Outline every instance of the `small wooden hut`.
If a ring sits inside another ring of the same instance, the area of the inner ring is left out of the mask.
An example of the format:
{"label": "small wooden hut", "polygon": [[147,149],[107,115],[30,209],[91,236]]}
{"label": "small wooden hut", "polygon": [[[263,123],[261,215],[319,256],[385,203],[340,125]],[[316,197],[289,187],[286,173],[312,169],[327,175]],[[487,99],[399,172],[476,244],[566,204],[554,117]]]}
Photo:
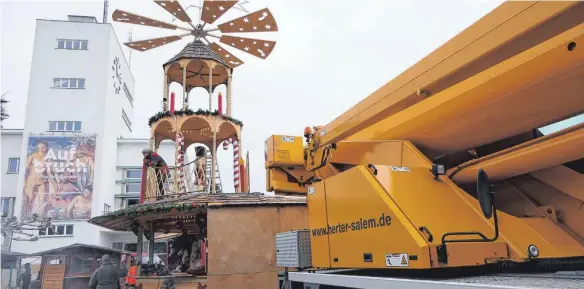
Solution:
{"label": "small wooden hut", "polygon": [[28,256],[37,256],[42,258],[39,277],[41,281],[41,288],[54,289],[72,289],[87,288],[90,279],[93,273],[100,265],[100,258],[105,254],[109,254],[112,260],[118,266],[122,268],[126,268],[127,264],[121,264],[123,259],[131,254],[130,252],[98,246],[76,243],[71,245],[31,254]]}

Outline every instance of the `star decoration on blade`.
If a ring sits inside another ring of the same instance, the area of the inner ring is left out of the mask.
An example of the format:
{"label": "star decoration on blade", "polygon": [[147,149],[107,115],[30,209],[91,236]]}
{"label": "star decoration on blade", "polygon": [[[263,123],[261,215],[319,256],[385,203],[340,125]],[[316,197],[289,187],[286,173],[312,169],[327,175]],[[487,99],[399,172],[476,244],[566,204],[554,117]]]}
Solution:
{"label": "star decoration on blade", "polygon": [[[220,45],[220,43],[226,44],[248,54],[264,59],[270,55],[275,45],[275,41],[262,40],[226,35],[230,33],[269,32],[279,31],[276,22],[268,7],[251,13],[243,6],[250,1],[222,0],[204,0],[201,10],[201,14],[199,23],[194,22],[189,16],[177,0],[152,0],[177,19],[188,24],[188,28],[120,10],[115,10],[112,16],[113,21],[173,30],[185,31],[181,34],[143,40],[127,42],[125,45],[138,51],[146,51],[192,36],[195,40],[200,39],[205,41],[210,49],[216,53],[233,68],[242,65],[243,61],[237,58],[225,48]],[[249,13],[241,17],[217,25],[217,28],[204,28],[210,26],[231,9],[236,9]]]}

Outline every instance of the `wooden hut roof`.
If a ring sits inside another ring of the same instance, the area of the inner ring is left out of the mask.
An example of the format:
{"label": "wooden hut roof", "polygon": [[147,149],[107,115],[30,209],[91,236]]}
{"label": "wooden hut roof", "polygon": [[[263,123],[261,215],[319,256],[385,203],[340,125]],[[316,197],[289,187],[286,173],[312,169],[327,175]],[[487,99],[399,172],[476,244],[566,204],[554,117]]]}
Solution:
{"label": "wooden hut roof", "polygon": [[218,194],[199,193],[186,196],[135,205],[124,209],[118,210],[90,219],[89,223],[113,230],[122,231],[132,231],[132,225],[136,223],[138,219],[155,219],[174,218],[181,215],[191,215],[207,208],[234,207],[235,206],[252,207],[259,206],[277,206],[306,205],[306,197],[274,196],[269,196],[257,193],[248,194],[244,193]]}
{"label": "wooden hut roof", "polygon": [[70,245],[43,251],[38,252],[27,255],[30,256],[36,256],[51,255],[63,253],[69,253],[74,252],[78,250],[90,250],[94,251],[103,252],[104,254],[109,253],[118,253],[122,254],[127,253],[132,253],[132,252],[100,246],[79,243],[75,243]]}

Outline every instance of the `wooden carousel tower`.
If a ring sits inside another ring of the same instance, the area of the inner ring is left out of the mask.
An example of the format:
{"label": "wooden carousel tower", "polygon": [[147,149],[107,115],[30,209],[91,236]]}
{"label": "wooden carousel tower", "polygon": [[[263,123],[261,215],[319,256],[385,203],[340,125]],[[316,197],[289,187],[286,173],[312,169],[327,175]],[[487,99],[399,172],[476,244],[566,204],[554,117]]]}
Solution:
{"label": "wooden carousel tower", "polygon": [[[164,71],[164,81],[163,110],[151,125],[151,148],[156,151],[161,141],[172,138],[177,144],[177,156],[176,169],[184,165],[184,149],[193,144],[201,144],[209,148],[211,165],[207,166],[208,159],[203,156],[199,155],[194,166],[183,167],[182,172],[178,171],[173,175],[178,179],[173,182],[179,182],[176,189],[180,192],[199,192],[204,190],[203,186],[210,188],[209,192],[214,193],[221,190],[218,184],[220,180],[216,174],[217,170],[216,152],[219,144],[232,141],[241,141],[241,122],[230,117],[231,107],[231,76],[233,69],[204,43],[198,39],[193,42],[187,44],[183,50],[163,65]],[[189,92],[195,88],[203,88],[208,91],[209,110],[199,109],[195,111],[189,108]],[[212,105],[212,98],[221,95],[214,92],[219,85],[227,85],[227,113],[225,114],[219,109],[214,109]],[[169,94],[169,85],[174,82],[180,84],[182,88],[182,108],[174,110],[168,102],[176,102]],[[205,180],[210,173],[210,181]],[[181,184],[181,179],[189,183]],[[196,184],[189,189],[189,184]],[[236,192],[242,191],[237,187]]]}
{"label": "wooden carousel tower", "polygon": [[[215,21],[232,8],[237,8],[238,1],[221,1],[205,0],[200,8],[199,23],[195,23],[178,2],[174,0],[155,0],[153,1],[179,20],[188,24],[189,28],[157,20],[120,10],[115,10],[112,16],[114,21],[166,29],[184,31],[182,34],[125,43],[130,48],[139,51],[146,51],[193,35],[194,40],[186,45],[183,50],[164,64],[164,92],[162,96],[162,110],[150,119],[149,124],[151,128],[151,150],[156,151],[163,140],[173,140],[177,145],[175,165],[169,168],[169,172],[151,168],[143,182],[147,182],[146,198],[153,198],[161,195],[179,195],[203,191],[214,193],[227,191],[221,188],[216,155],[218,146],[222,144],[225,149],[229,143],[233,145],[234,153],[234,192],[241,192],[247,189],[243,184],[240,170],[246,170],[239,165],[244,161],[240,156],[242,123],[232,117],[232,102],[231,83],[234,68],[244,64],[241,60],[230,53],[223,45],[229,46],[262,59],[266,58],[272,51],[275,45],[274,41],[247,38],[225,35],[229,33],[262,32],[274,32],[278,30],[275,20],[267,8],[246,15],[214,26]],[[208,92],[209,108],[199,108],[195,110],[189,107],[189,92],[196,88],[203,88]],[[185,149],[193,144],[197,144],[195,159],[185,163]],[[226,111],[222,111],[223,95],[215,93],[219,85],[226,85]],[[170,83],[179,83],[183,90],[177,95],[169,91]],[[219,107],[215,109],[212,105],[213,96],[218,98]],[[173,98],[181,97],[183,106],[175,110],[174,105],[181,102]]]}

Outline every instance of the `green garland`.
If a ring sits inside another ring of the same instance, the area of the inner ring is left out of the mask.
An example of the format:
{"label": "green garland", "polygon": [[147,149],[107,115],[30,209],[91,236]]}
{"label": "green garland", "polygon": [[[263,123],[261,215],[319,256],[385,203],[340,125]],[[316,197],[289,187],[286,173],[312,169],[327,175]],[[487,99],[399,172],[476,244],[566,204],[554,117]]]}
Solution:
{"label": "green garland", "polygon": [[[188,116],[196,115],[201,116],[218,116],[219,114],[218,110],[210,111],[199,109],[196,111],[189,109],[184,110],[178,110],[174,111],[174,115],[181,116],[185,115]],[[163,118],[172,116],[170,111],[161,111],[156,114],[150,118],[148,124],[150,127],[156,122]],[[226,121],[229,121],[243,128],[243,124],[241,121],[225,115],[221,115],[222,119]]]}
{"label": "green garland", "polygon": [[106,214],[106,216],[121,217],[132,217],[132,218],[154,214],[167,213],[176,210],[177,212],[184,211],[190,211],[198,207],[204,207],[206,204],[188,203],[179,203],[177,204],[157,204],[141,206],[133,206],[126,209],[119,210]]}

